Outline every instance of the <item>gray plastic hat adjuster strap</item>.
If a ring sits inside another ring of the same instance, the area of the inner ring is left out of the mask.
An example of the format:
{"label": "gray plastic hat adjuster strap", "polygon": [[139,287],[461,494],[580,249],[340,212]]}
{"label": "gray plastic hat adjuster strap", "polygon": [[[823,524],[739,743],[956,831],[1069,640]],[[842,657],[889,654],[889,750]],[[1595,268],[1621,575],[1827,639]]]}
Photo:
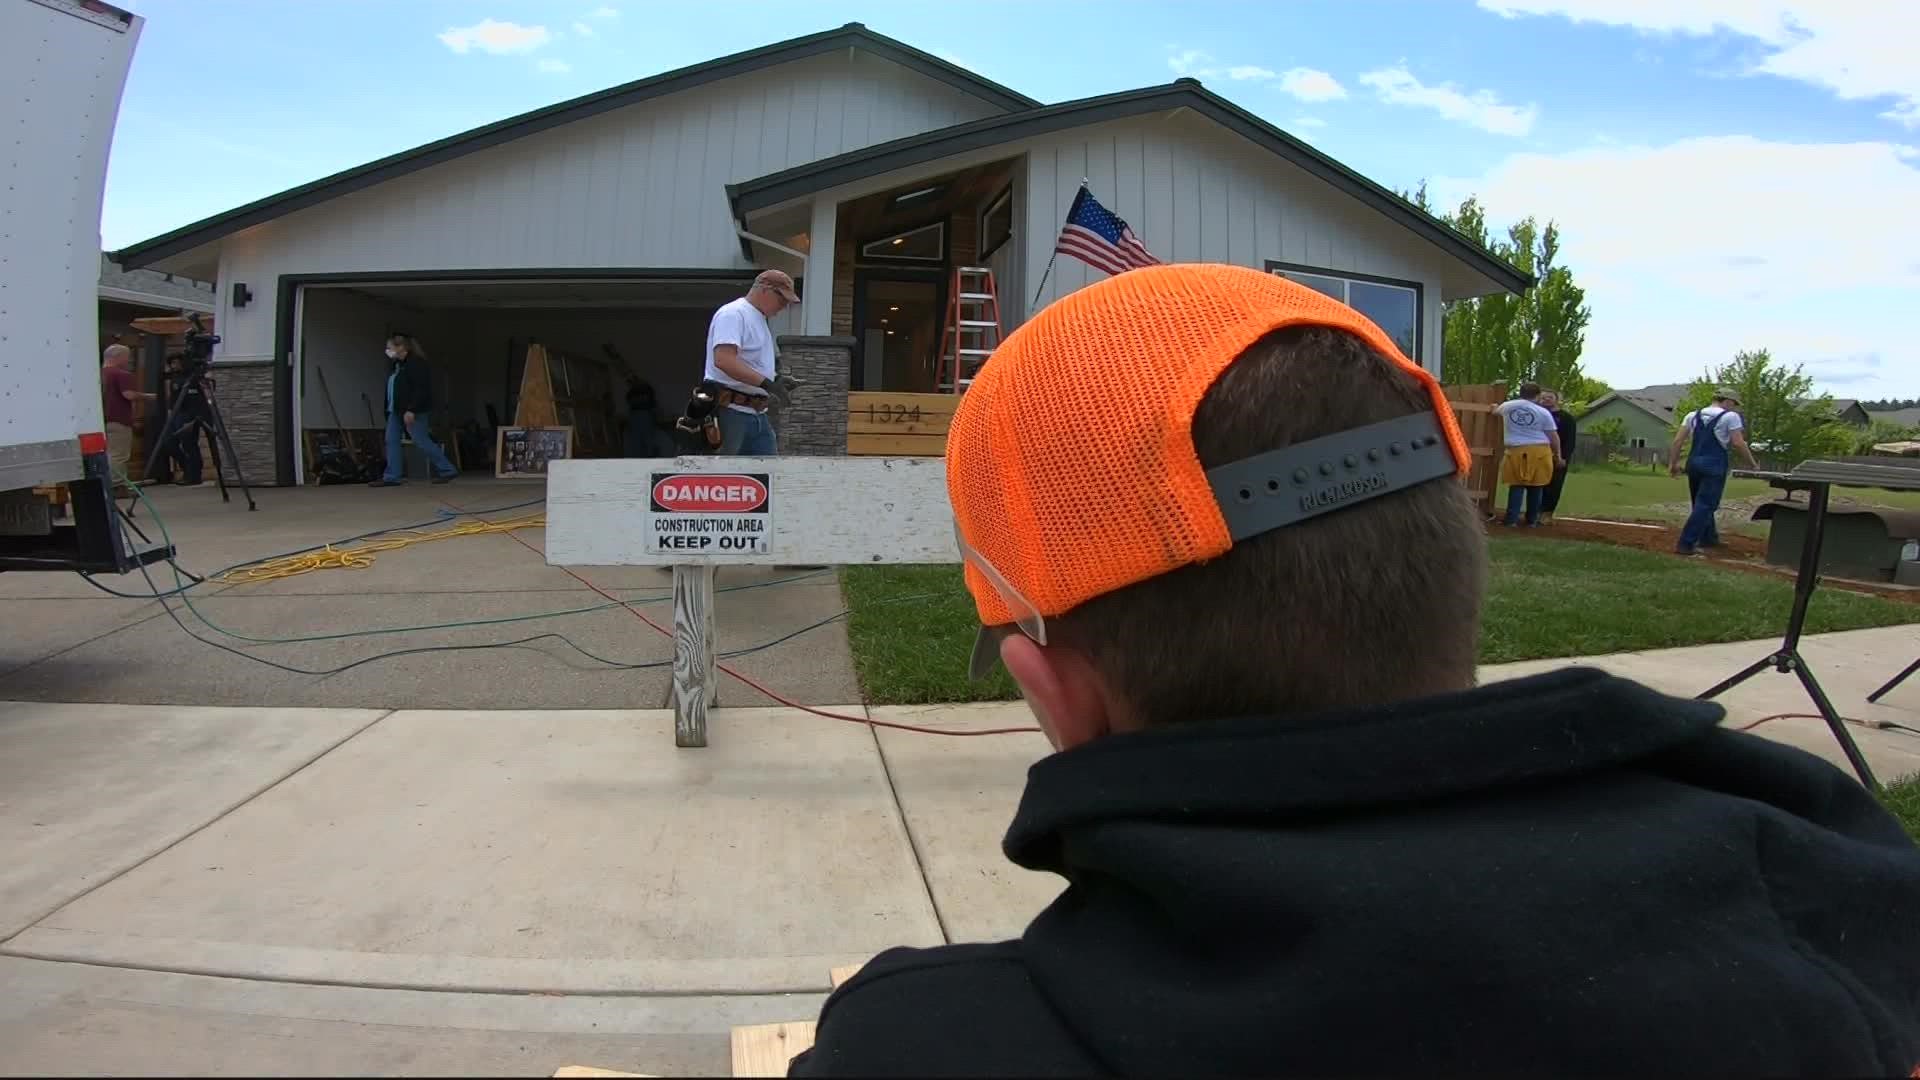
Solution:
{"label": "gray plastic hat adjuster strap", "polygon": [[1234,542],[1455,473],[1456,465],[1436,414],[1420,412],[1278,449],[1208,470],[1207,477]]}

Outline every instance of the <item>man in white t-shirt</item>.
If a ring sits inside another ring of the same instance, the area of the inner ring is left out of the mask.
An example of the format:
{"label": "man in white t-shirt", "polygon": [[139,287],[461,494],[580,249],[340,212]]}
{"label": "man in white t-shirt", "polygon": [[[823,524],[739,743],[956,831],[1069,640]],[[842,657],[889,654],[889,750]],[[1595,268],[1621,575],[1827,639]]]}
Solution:
{"label": "man in white t-shirt", "polygon": [[777,372],[775,340],[768,320],[800,301],[791,276],[776,269],[760,272],[747,294],[719,307],[712,317],[706,342],[703,380],[716,385],[716,412],[722,440],[715,451],[722,455],[770,456],[777,452],[775,434],[766,412],[773,400],[787,405],[797,380]]}
{"label": "man in white t-shirt", "polygon": [[1501,468],[1501,480],[1509,485],[1505,523],[1509,528],[1520,524],[1523,498],[1525,503],[1525,523],[1529,528],[1538,526],[1541,502],[1545,489],[1552,481],[1555,468],[1564,463],[1555,416],[1538,402],[1542,388],[1536,383],[1528,382],[1521,385],[1518,398],[1503,403],[1494,411],[1504,420],[1505,452]]}
{"label": "man in white t-shirt", "polygon": [[[1684,467],[1689,482],[1691,510],[1676,547],[1681,555],[1698,557],[1702,546],[1711,547],[1719,545],[1716,516],[1730,469],[1730,449],[1737,449],[1751,469],[1759,468],[1745,437],[1743,420],[1737,409],[1740,403],[1734,390],[1717,389],[1709,406],[1690,412],[1681,420],[1669,450],[1670,474],[1677,477]],[[1681,459],[1681,448],[1692,442],[1686,458]]]}

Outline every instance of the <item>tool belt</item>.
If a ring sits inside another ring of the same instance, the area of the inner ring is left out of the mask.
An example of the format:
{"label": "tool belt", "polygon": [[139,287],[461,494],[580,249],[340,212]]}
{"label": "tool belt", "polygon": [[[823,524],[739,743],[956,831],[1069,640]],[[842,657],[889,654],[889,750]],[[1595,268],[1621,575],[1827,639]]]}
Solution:
{"label": "tool belt", "polygon": [[691,442],[698,446],[703,441],[708,452],[719,448],[723,440],[718,418],[719,411],[731,405],[741,405],[763,414],[769,406],[769,396],[764,394],[749,394],[730,388],[711,380],[704,380],[695,390],[688,404],[686,415],[676,420],[675,428],[683,443]]}

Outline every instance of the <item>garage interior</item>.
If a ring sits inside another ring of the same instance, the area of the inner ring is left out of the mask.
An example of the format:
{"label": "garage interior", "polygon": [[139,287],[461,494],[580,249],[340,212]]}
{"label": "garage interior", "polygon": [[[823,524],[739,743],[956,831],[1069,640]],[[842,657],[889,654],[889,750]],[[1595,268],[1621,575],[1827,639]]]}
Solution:
{"label": "garage interior", "polygon": [[[387,362],[383,347],[390,334],[406,333],[419,341],[427,355],[433,383],[432,433],[463,472],[492,472],[496,427],[513,424],[528,348],[535,344],[564,358],[585,400],[599,400],[612,419],[609,433],[597,439],[587,430],[575,431],[575,457],[627,456],[628,391],[637,379],[654,389],[655,415],[643,419],[638,444],[652,454],[672,455],[671,423],[702,374],[702,356],[708,323],[714,308],[743,294],[751,279],[706,279],[583,280],[523,279],[400,282],[374,281],[302,285],[299,293],[295,395],[297,476],[315,483],[315,433],[383,432]],[[408,461],[409,477],[424,478],[419,461]],[[380,435],[349,435],[361,444]],[[556,374],[556,397],[566,394]]]}

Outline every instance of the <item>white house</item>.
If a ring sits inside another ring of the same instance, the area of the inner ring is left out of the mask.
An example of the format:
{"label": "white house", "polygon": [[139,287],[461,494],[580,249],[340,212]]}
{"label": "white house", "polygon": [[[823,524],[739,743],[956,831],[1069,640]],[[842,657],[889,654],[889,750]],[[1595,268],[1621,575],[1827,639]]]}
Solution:
{"label": "white house", "polygon": [[425,342],[441,384],[439,418],[454,424],[507,422],[528,341],[594,356],[609,344],[675,408],[698,379],[707,315],[766,266],[796,276],[804,301],[782,318],[782,359],[807,383],[781,425],[785,451],[843,453],[849,389],[930,391],[955,266],[990,266],[1007,328],[1101,273],[1064,256],[1038,286],[1081,180],[1164,261],[1224,261],[1293,275],[1362,309],[1430,369],[1439,370],[1442,301],[1527,288],[1532,279],[1398,197],[1191,80],[1048,106],[854,23],[580,97],[345,171],[131,246],[115,255],[120,264],[215,280],[226,408],[249,472],[291,484],[300,474],[300,429],[363,425],[382,397],[385,334],[403,329]]}

